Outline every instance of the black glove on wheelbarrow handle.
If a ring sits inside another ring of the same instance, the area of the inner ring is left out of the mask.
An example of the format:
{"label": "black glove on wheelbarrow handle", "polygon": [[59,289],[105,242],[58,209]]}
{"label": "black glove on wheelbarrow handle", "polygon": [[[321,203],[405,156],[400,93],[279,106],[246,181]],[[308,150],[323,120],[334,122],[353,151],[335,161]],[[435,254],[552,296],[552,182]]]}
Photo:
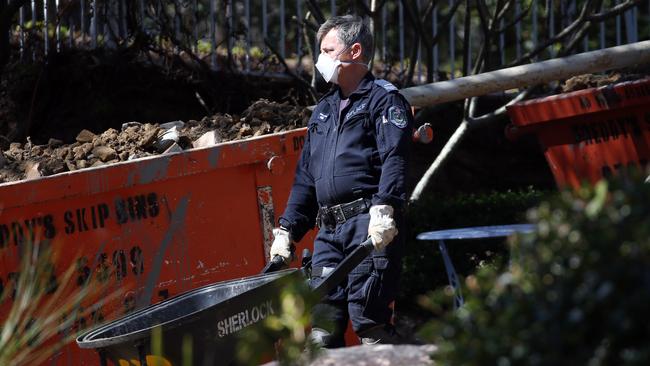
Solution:
{"label": "black glove on wheelbarrow handle", "polygon": [[[355,248],[352,253],[345,258],[335,268],[314,290],[324,296],[341,283],[353,269],[357,267],[372,251],[374,248],[372,241],[369,237],[368,239]],[[286,264],[281,256],[276,256],[263,268],[262,273],[268,273],[282,269]]]}

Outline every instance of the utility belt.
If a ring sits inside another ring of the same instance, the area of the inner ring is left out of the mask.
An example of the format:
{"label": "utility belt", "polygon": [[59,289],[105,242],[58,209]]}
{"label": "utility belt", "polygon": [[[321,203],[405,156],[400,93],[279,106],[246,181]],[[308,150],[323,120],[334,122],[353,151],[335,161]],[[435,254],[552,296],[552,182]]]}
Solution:
{"label": "utility belt", "polygon": [[331,228],[344,223],[348,220],[362,213],[368,212],[371,206],[371,200],[364,198],[360,198],[354,201],[328,207],[324,206],[319,208],[316,220],[316,223],[319,228],[326,227]]}

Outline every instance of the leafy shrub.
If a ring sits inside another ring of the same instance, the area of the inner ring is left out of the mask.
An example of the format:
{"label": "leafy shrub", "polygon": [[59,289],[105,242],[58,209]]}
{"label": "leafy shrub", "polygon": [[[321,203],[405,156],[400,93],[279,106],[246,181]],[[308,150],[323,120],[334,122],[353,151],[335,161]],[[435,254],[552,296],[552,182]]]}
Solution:
{"label": "leafy shrub", "polygon": [[607,183],[601,182],[593,189],[586,189],[576,194],[567,192],[529,212],[529,219],[539,225],[536,234],[516,237],[511,242],[511,260],[508,271],[500,273],[495,266],[485,266],[464,281],[465,306],[454,312],[448,312],[452,299],[449,291],[439,291],[422,300],[422,304],[442,317],[425,326],[421,336],[439,345],[439,350],[433,357],[442,364],[463,365],[650,365],[650,324],[647,320],[647,309],[650,299],[650,185],[636,185],[628,182],[616,183],[610,190]]}
{"label": "leafy shrub", "polygon": [[[237,356],[239,363],[247,365],[259,365],[264,358],[272,356],[276,357],[280,365],[290,365],[307,364],[318,355],[320,347],[309,340],[307,328],[310,324],[310,310],[319,300],[317,296],[303,280],[295,280],[288,283],[282,290],[280,297],[280,310],[278,314],[271,315],[263,320],[261,326],[245,328],[237,345]],[[277,354],[272,355],[267,351],[275,349]]]}
{"label": "leafy shrub", "polygon": [[[55,272],[56,257],[51,250],[50,243],[46,241],[35,244],[28,240],[20,245],[20,266],[16,275],[15,282],[6,288],[0,288],[0,304],[9,309],[1,315],[0,328],[0,365],[11,365],[16,366],[46,363],[47,359],[58,352],[65,344],[73,341],[80,329],[76,319],[92,317],[94,312],[106,303],[115,299],[123,293],[118,290],[107,296],[108,289],[107,282],[95,281],[93,276],[89,277],[86,283],[79,287],[75,280],[77,269],[75,265],[71,265],[57,278]],[[86,298],[100,299],[94,304],[84,309],[81,305]],[[6,249],[0,256],[0,260],[9,263]]]}

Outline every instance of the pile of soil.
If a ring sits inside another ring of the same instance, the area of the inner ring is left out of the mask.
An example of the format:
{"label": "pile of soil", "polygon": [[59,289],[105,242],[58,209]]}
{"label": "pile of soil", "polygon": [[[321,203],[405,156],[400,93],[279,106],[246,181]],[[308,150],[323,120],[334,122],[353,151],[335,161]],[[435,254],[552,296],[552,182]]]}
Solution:
{"label": "pile of soil", "polygon": [[[197,147],[207,146],[222,142],[238,140],[295,129],[306,125],[309,117],[308,109],[302,107],[260,99],[247,108],[241,115],[217,114],[199,120],[179,121],[161,124],[129,122],[122,125],[121,131],[111,128],[98,135],[84,129],[78,134],[74,143],[65,145],[61,140],[50,138],[47,144],[40,145],[33,143],[29,137],[27,143],[0,141],[0,183],[36,178],[64,172],[105,165],[165,153],[176,152]],[[175,139],[165,139],[171,131],[175,135]]]}
{"label": "pile of soil", "polygon": [[561,84],[558,92],[565,93],[585,89],[604,86],[617,83],[642,79],[647,78],[650,74],[650,68],[644,65],[636,68],[630,68],[605,74],[585,74],[572,77],[566,80]]}
{"label": "pile of soil", "polygon": [[619,73],[613,73],[608,75],[592,74],[588,74],[578,75],[567,79],[561,87],[561,92],[568,92],[585,89],[596,87],[599,87],[619,82],[622,78],[622,75]]}

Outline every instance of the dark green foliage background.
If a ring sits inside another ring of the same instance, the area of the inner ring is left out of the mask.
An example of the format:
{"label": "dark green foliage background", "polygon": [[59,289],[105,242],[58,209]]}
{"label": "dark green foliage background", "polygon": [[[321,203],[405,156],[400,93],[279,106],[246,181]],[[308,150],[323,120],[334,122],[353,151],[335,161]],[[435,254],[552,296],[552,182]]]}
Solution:
{"label": "dark green foliage background", "polygon": [[[429,231],[476,226],[514,224],[524,222],[526,211],[540,202],[545,193],[531,188],[519,191],[492,192],[472,194],[464,194],[452,197],[425,196],[409,207],[407,212],[408,230],[403,262],[400,298],[397,303],[399,308],[418,308],[414,301],[417,296],[444,285],[448,284],[442,258],[438,249],[438,243],[415,240],[418,234]],[[458,273],[466,275],[474,271],[477,266],[485,261],[491,261],[495,256],[508,254],[503,239],[485,239],[483,240],[458,240],[446,242],[450,256]]]}
{"label": "dark green foliage background", "polygon": [[509,271],[500,271],[497,266],[485,266],[464,281],[465,306],[457,311],[447,311],[451,302],[450,292],[438,291],[422,302],[440,318],[427,325],[421,334],[440,347],[434,357],[440,364],[463,365],[650,365],[650,324],[647,311],[650,300],[650,184],[615,183],[615,188],[602,181],[594,190],[586,189],[576,195],[567,192],[529,212],[529,219],[538,224],[538,233],[512,240]]}

